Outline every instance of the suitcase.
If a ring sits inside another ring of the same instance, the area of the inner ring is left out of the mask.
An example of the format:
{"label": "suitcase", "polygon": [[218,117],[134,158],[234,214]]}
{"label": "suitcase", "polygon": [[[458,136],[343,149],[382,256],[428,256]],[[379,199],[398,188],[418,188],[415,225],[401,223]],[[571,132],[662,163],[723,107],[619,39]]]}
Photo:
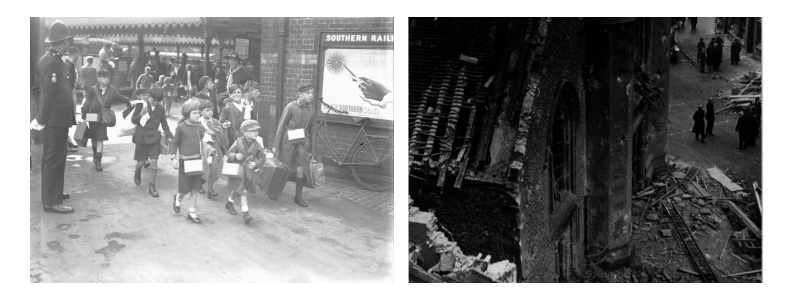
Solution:
{"label": "suitcase", "polygon": [[280,195],[282,192],[288,180],[289,176],[293,174],[289,169],[276,158],[267,158],[264,165],[259,169],[258,174],[259,179],[258,184],[259,188],[267,195]]}

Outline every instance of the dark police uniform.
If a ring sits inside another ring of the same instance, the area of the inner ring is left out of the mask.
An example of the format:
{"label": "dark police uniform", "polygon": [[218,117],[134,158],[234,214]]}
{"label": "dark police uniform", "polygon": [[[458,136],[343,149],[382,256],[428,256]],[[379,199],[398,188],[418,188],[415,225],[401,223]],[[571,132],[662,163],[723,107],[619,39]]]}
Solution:
{"label": "dark police uniform", "polygon": [[57,51],[52,49],[40,58],[36,70],[36,83],[40,92],[39,108],[36,119],[39,124],[45,125],[43,132],[44,139],[43,143],[42,166],[42,205],[49,207],[62,204],[63,199],[61,197],[64,191],[64,178],[67,148],[67,137],[70,126],[77,125],[75,118],[75,111],[71,91],[74,86],[70,86],[71,79],[61,54]]}

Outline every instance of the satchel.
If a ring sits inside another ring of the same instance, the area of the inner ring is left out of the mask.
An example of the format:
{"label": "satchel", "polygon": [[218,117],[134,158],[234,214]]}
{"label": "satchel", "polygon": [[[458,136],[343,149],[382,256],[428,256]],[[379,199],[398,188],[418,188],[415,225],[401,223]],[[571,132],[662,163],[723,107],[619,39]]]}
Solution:
{"label": "satchel", "polygon": [[[96,86],[93,89],[101,105],[101,112],[98,120],[92,122],[99,122],[104,125],[110,127],[114,127],[116,123],[116,117],[114,112],[104,107],[104,102],[100,93],[100,92]],[[87,114],[87,121],[89,117]]]}
{"label": "satchel", "polygon": [[307,125],[302,128],[298,129],[290,130],[287,131],[288,140],[287,144],[289,145],[293,145],[303,143],[305,140],[305,127],[306,129],[311,118],[311,116],[310,115],[308,120],[307,121]]}

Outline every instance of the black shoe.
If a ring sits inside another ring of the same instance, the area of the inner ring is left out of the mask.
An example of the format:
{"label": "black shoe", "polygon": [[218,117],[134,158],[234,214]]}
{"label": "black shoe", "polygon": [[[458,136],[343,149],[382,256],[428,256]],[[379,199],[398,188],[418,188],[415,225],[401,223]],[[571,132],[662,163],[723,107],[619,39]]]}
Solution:
{"label": "black shoe", "polygon": [[279,199],[278,196],[279,195],[268,195],[269,199],[272,200],[277,201]]}
{"label": "black shoe", "polygon": [[188,219],[194,222],[195,223],[201,223],[201,220],[196,215],[195,213],[195,216],[192,216],[193,212],[192,214],[191,212],[187,214]]}
{"label": "black shoe", "polygon": [[249,223],[252,219],[252,217],[248,214],[250,213],[246,211],[244,212],[243,213],[243,217],[245,224],[249,224]]}
{"label": "black shoe", "polygon": [[180,213],[180,206],[177,206],[178,199],[177,198],[178,194],[176,194],[174,195],[173,204],[173,209],[175,213]]}
{"label": "black shoe", "polygon": [[226,201],[225,207],[230,214],[232,215],[236,215],[237,213],[234,207],[233,202],[229,201]]}
{"label": "black shoe", "polygon": [[101,163],[101,157],[103,156],[97,156],[96,160],[95,161],[95,167],[96,171],[103,171],[103,169]]}
{"label": "black shoe", "polygon": [[143,168],[149,168],[150,166],[150,165],[149,161],[146,161],[143,166]]}
{"label": "black shoe", "polygon": [[59,197],[63,200],[69,199],[70,197],[70,195],[66,193],[61,193],[63,194]]}
{"label": "black shoe", "polygon": [[150,183],[149,186],[149,194],[153,197],[159,197],[159,195],[156,189],[154,184],[152,183]]}
{"label": "black shoe", "polygon": [[70,207],[62,205],[58,205],[60,206],[55,206],[51,207],[47,206],[43,206],[43,211],[47,213],[66,214],[70,213],[74,213],[74,209]]}
{"label": "black shoe", "polygon": [[219,195],[218,193],[214,192],[214,190],[210,189],[208,192],[208,198],[213,198]]}
{"label": "black shoe", "polygon": [[205,190],[202,188],[202,184],[201,187],[196,191],[201,194],[205,194]]}
{"label": "black shoe", "polygon": [[135,170],[134,178],[134,182],[136,185],[140,185],[141,181],[141,169],[139,170]]}
{"label": "black shoe", "polygon": [[308,205],[300,195],[296,195],[293,202],[302,207],[308,207]]}

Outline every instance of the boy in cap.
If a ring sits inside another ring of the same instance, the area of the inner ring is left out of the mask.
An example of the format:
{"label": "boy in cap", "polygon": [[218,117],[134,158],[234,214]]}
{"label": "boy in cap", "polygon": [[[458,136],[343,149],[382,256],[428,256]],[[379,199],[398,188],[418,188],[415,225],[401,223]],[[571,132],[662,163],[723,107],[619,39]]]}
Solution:
{"label": "boy in cap", "polygon": [[247,191],[253,192],[257,190],[257,183],[258,177],[255,170],[263,166],[266,158],[262,147],[256,140],[260,127],[257,121],[251,120],[246,120],[241,124],[241,129],[243,136],[235,141],[228,150],[226,154],[227,162],[241,164],[244,168],[244,174],[243,178],[228,178],[228,187],[232,192],[226,203],[225,207],[230,214],[237,215],[233,205],[235,197],[239,196],[241,200],[242,211],[245,224],[248,224],[252,218],[249,213],[247,198]]}
{"label": "boy in cap", "polygon": [[[314,88],[312,84],[303,85],[298,88],[298,100],[292,102],[287,105],[280,119],[272,150],[283,164],[287,166],[290,170],[296,169],[296,191],[294,202],[301,207],[308,207],[302,196],[302,191],[306,176],[310,176],[309,165],[309,155],[307,151],[310,149],[310,138],[313,125],[311,119],[314,115],[314,107],[313,103],[314,95]],[[299,129],[303,129],[304,137],[301,141],[290,141],[288,137],[288,131]],[[269,195],[270,200],[278,200],[278,195]]]}
{"label": "boy in cap", "polygon": [[[160,197],[155,187],[158,166],[157,162],[160,154],[160,148],[161,134],[158,130],[160,125],[167,138],[167,144],[170,144],[173,136],[169,128],[164,107],[160,105],[160,101],[154,97],[148,89],[139,89],[134,92],[138,99],[146,101],[146,105],[141,104],[137,104],[133,111],[132,122],[137,125],[132,139],[135,146],[134,160],[137,162],[135,167],[134,182],[138,186],[141,182],[141,171],[143,166],[149,161],[149,168],[151,172],[151,181],[149,185],[149,194],[153,197]],[[144,126],[140,124],[140,119],[146,115],[149,115],[149,119],[145,122]]]}

